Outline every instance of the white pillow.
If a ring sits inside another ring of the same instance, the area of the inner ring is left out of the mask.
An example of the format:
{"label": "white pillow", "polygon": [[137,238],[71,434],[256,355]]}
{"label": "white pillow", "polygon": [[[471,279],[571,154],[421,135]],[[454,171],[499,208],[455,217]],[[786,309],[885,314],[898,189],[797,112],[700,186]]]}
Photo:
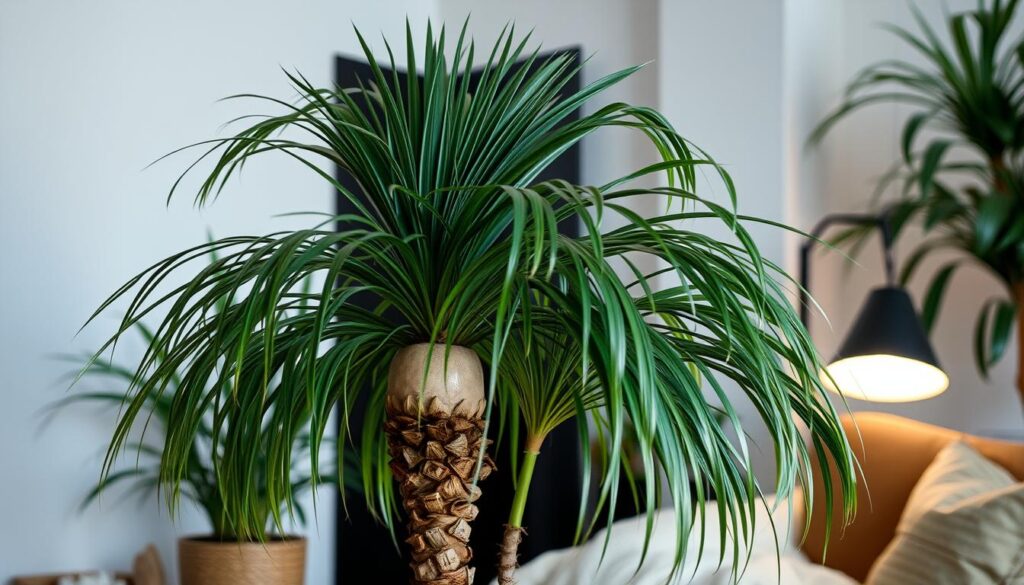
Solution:
{"label": "white pillow", "polygon": [[897,535],[872,567],[865,585],[956,585],[1024,583],[1024,483],[1018,483],[1007,471],[990,461],[963,442],[954,442],[940,452],[913,489],[897,529]]}
{"label": "white pillow", "polygon": [[[651,542],[643,566],[637,571],[642,552],[645,521],[642,517],[619,521],[614,524],[608,547],[604,552],[604,532],[596,534],[588,543],[576,548],[548,552],[520,568],[517,574],[518,585],[666,585],[675,559],[676,527],[673,509],[664,509],[657,512]],[[790,515],[787,501],[781,504],[772,512],[766,509],[774,506],[774,499],[770,497],[763,506],[759,504],[756,510],[754,533],[750,537],[751,556],[743,571],[741,585],[857,585],[844,574],[808,562],[787,536]],[[682,572],[674,583],[694,585],[733,585],[731,550],[726,550],[725,562],[719,567],[720,546],[717,502],[707,502],[704,520],[707,530],[703,553],[698,567],[697,555],[700,544],[700,528],[696,526],[690,536],[687,556],[684,560]],[[730,533],[727,542],[734,537]]]}

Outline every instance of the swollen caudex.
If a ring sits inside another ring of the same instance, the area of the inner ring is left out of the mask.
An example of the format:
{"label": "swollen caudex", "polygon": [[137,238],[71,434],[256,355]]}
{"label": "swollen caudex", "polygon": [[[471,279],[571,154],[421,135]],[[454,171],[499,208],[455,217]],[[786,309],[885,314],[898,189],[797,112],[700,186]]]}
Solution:
{"label": "swollen caudex", "polygon": [[[473,583],[474,569],[468,565],[474,556],[469,544],[472,522],[479,512],[475,502],[482,494],[473,481],[480,450],[487,448],[483,436],[484,389],[482,368],[478,356],[471,350],[458,346],[447,348],[443,345],[418,344],[404,348],[394,358],[389,371],[385,429],[388,439],[391,470],[400,487],[403,507],[408,516],[408,543],[412,557],[413,583],[427,585],[467,585]],[[485,479],[494,468],[493,461],[485,455],[479,478]]]}

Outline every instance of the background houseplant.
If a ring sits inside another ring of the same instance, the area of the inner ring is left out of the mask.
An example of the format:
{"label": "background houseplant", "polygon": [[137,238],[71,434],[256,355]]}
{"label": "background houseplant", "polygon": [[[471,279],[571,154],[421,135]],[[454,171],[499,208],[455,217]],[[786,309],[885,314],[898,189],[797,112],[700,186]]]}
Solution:
{"label": "background houseplant", "polygon": [[[947,285],[957,268],[969,262],[987,268],[1006,287],[1002,294],[989,299],[981,308],[975,325],[973,351],[976,364],[983,376],[1004,355],[1016,320],[1020,340],[1024,335],[1024,157],[1024,38],[1010,34],[1019,1],[980,1],[976,10],[950,16],[945,40],[913,9],[919,30],[916,34],[895,26],[886,27],[926,60],[924,67],[905,61],[888,60],[867,67],[848,85],[843,103],[819,126],[811,140],[820,140],[835,123],[866,105],[889,102],[908,103],[914,110],[902,129],[902,159],[883,180],[880,190],[897,180],[902,186],[895,200],[886,202],[894,238],[911,225],[922,226],[926,235],[908,257],[900,278],[906,283],[926,258],[938,251],[952,251],[957,255],[935,271],[923,303],[922,318],[929,330],[936,320]],[[1024,343],[1019,343],[1017,387],[1024,401]],[[863,237],[863,231],[853,230],[840,239]]]}
{"label": "background houseplant", "polygon": [[[343,437],[358,393],[371,393],[360,449],[363,484],[369,505],[390,527],[400,505],[406,509],[416,581],[458,583],[471,579],[466,521],[475,516],[476,480],[490,469],[483,442],[493,405],[513,393],[497,391],[512,340],[569,338],[580,372],[592,372],[605,398],[610,459],[600,490],[613,500],[620,480],[619,450],[628,419],[636,430],[644,463],[667,470],[678,520],[678,561],[682,560],[698,494],[689,494],[690,473],[713,477],[720,507],[736,534],[747,534],[759,488],[750,476],[745,439],[736,446],[722,435],[701,389],[701,379],[734,412],[714,374],[733,378],[756,404],[778,445],[779,490],[786,495],[814,457],[834,457],[848,515],[853,510],[854,464],[843,432],[818,380],[815,349],[773,279],[781,273],[760,255],[735,213],[696,196],[697,167],[707,167],[735,198],[729,175],[677,134],[662,116],[652,109],[616,102],[569,122],[566,116],[637,69],[622,70],[567,96],[561,92],[575,65],[563,56],[537,62],[511,31],[499,38],[479,78],[468,76],[476,50],[461,34],[451,64],[444,55],[444,30],[436,39],[428,28],[420,80],[405,84],[380,70],[370,49],[363,45],[375,75],[362,87],[326,91],[290,75],[300,98],[296,105],[264,97],[286,113],[263,118],[234,136],[205,143],[212,168],[198,189],[197,202],[211,201],[235,172],[257,155],[273,152],[292,156],[335,187],[358,211],[340,218],[340,231],[317,228],[264,236],[221,239],[174,255],[127,282],[97,312],[125,297],[131,299],[121,326],[108,345],[158,306],[167,313],[137,372],[109,459],[125,445],[125,431],[178,367],[187,367],[172,401],[172,427],[161,464],[161,480],[178,485],[201,406],[211,405],[226,434],[217,467],[230,492],[264,480],[269,494],[293,499],[287,476],[300,423],[310,420],[313,474],[330,411],[340,409]],[[563,152],[596,130],[615,127],[638,130],[655,146],[663,160],[600,186],[582,186],[556,181],[534,184],[535,176]],[[680,221],[725,221],[737,241],[720,242],[680,226]],[[671,202],[671,213],[643,218],[622,203],[636,196]],[[178,286],[167,281],[196,257],[214,251],[221,258]],[[225,502],[227,516],[242,525],[255,513],[243,497]],[[350,193],[333,178],[333,164],[356,179],[362,190]],[[206,383],[211,378],[230,387],[232,401],[215,401]],[[660,174],[669,186],[655,189],[633,188],[632,180]],[[649,255],[666,268],[643,274],[630,258]],[[630,220],[621,228],[602,232],[601,217],[612,212]],[[655,278],[673,274],[682,284],[661,293],[650,288]],[[649,478],[643,485],[649,518],[659,487]],[[582,222],[582,237],[560,235],[560,222]],[[298,285],[312,275],[324,283],[318,292],[304,292]],[[624,284],[611,265],[621,261],[636,279]],[[806,447],[793,415],[818,438]],[[407,57],[410,71],[419,66],[409,31]],[[235,299],[210,319],[209,313],[225,295]],[[563,416],[547,414],[538,430]],[[254,465],[258,452],[268,458],[266,467]],[[528,63],[513,72],[512,64],[523,55]],[[486,387],[479,358],[490,368]],[[400,496],[394,492],[393,474],[402,482]],[[291,314],[297,304],[311,309]]]}
{"label": "background houseplant", "polygon": [[[83,508],[101,498],[129,494],[145,497],[158,493],[163,486],[173,514],[181,496],[202,509],[212,529],[211,534],[182,538],[178,546],[181,582],[208,585],[240,583],[257,574],[261,582],[278,584],[303,582],[306,539],[273,531],[289,515],[304,525],[308,516],[301,502],[286,499],[268,490],[266,484],[259,481],[240,493],[229,493],[215,462],[223,450],[224,432],[216,432],[212,412],[202,413],[192,433],[181,447],[188,452],[180,482],[165,486],[161,476],[163,446],[174,439],[169,433],[154,441],[153,432],[173,431],[180,422],[174,415],[177,386],[187,373],[179,371],[169,377],[167,386],[160,393],[148,395],[142,407],[148,414],[143,423],[150,433],[148,441],[131,430],[132,438],[124,438],[131,462],[107,473],[84,498]],[[125,391],[137,380],[134,365],[124,365],[86,355],[66,358],[79,364],[84,359],[88,364],[80,374],[91,388],[71,395],[55,404],[54,409],[95,402],[116,409],[124,405]],[[333,442],[322,453],[325,466],[315,479],[305,463],[309,455],[310,435],[304,430],[291,447],[297,458],[287,472],[293,496],[297,497],[321,483],[330,485],[336,482]],[[239,524],[225,514],[226,502],[245,498],[254,511]],[[223,401],[231,400],[231,386],[222,382],[209,388],[209,395]],[[138,321],[132,328],[147,346],[155,340],[154,331]],[[256,450],[257,481],[266,476],[267,458],[262,451]],[[354,453],[345,449],[340,464],[352,468],[356,465]],[[344,490],[356,490],[360,487],[352,473]],[[119,486],[126,488],[111,495],[110,490]]]}

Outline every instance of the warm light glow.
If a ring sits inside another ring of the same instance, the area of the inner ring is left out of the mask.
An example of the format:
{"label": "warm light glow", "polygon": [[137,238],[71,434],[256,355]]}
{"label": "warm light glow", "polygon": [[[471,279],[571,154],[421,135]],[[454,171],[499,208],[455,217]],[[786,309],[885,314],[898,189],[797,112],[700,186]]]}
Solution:
{"label": "warm light glow", "polygon": [[826,369],[831,377],[822,373],[822,379],[827,388],[835,392],[837,386],[845,397],[878,402],[906,402],[927,399],[942,393],[948,388],[949,380],[945,373],[937,367],[917,360],[885,354],[878,354],[845,358],[828,365]]}

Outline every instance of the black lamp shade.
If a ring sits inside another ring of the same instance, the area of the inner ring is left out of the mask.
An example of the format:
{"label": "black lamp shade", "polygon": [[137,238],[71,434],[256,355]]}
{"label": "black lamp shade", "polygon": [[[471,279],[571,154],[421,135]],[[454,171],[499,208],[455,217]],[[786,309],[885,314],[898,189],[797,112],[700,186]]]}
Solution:
{"label": "black lamp shade", "polygon": [[905,289],[896,287],[881,287],[872,291],[855,320],[846,338],[832,362],[851,357],[882,354],[899,356],[923,362],[939,369],[939,364],[923,327],[915,311],[911,298]]}
{"label": "black lamp shade", "polygon": [[851,397],[882,402],[902,402],[929,398],[943,392],[948,386],[948,378],[941,368],[908,294],[904,289],[890,286],[873,290],[855,320],[851,329],[822,378],[829,387]]}

